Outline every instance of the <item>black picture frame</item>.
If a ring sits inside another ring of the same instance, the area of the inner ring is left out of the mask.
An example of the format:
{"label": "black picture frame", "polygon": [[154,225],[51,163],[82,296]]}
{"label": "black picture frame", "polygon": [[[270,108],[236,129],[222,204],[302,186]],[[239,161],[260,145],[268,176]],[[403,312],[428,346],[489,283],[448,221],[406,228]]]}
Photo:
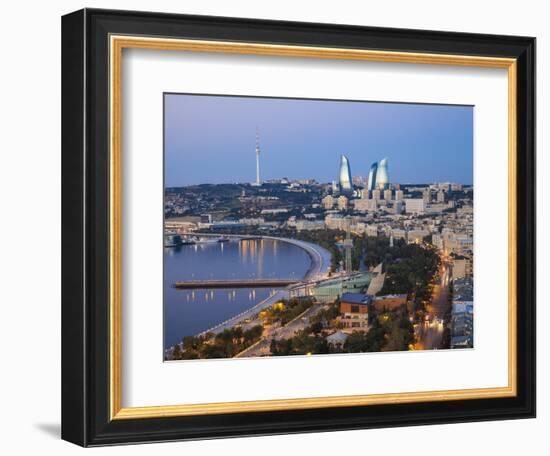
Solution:
{"label": "black picture frame", "polygon": [[[342,430],[524,418],[535,417],[535,84],[535,39],[528,37],[488,35],[276,21],[90,9],[85,9],[64,16],[62,20],[62,438],[81,446],[92,446],[174,440]],[[517,58],[517,221],[517,300],[517,396],[504,398],[460,400],[227,414],[118,420],[110,420],[109,279],[109,38],[111,34],[235,41],[292,45]]]}

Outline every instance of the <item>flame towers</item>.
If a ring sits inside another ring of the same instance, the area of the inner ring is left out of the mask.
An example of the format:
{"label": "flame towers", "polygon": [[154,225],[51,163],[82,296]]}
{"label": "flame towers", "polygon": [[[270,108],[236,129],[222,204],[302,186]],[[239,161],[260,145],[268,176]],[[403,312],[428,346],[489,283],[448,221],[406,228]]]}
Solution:
{"label": "flame towers", "polygon": [[381,189],[387,189],[389,186],[390,180],[389,182],[388,165],[388,160],[389,159],[385,158],[379,161],[376,177],[376,188]]}
{"label": "flame towers", "polygon": [[376,181],[377,175],[378,163],[374,162],[371,166],[368,177],[367,186],[367,190],[370,191],[374,190],[376,187]]}
{"label": "flame towers", "polygon": [[388,159],[384,158],[378,162],[375,162],[371,165],[368,177],[366,190],[370,192],[374,190],[384,190],[389,188],[390,184],[388,169]]}
{"label": "flame towers", "polygon": [[340,192],[344,194],[350,194],[353,192],[351,172],[348,158],[344,155],[341,155],[339,175]]}

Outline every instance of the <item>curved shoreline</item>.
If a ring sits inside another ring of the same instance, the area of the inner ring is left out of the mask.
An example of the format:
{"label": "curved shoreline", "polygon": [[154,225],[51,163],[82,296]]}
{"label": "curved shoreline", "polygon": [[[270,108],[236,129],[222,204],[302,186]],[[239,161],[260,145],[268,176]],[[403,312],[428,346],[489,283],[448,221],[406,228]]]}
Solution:
{"label": "curved shoreline", "polygon": [[[302,279],[308,281],[318,277],[329,272],[330,268],[331,255],[329,251],[320,246],[304,241],[288,238],[265,236],[259,238],[275,241],[280,241],[285,242],[303,249],[309,256],[311,260],[311,264]],[[225,329],[234,326],[241,321],[252,316],[256,313],[272,305],[279,300],[287,298],[288,294],[284,289],[280,289],[271,296],[234,316],[208,329],[197,334],[198,335],[203,335],[210,332],[215,334],[221,332]]]}
{"label": "curved shoreline", "polygon": [[[300,248],[304,250],[310,258],[311,262],[310,266],[302,278],[305,282],[318,279],[326,275],[330,271],[331,259],[331,253],[319,245],[308,242],[295,239],[270,236],[259,236],[260,239],[285,242]],[[284,289],[280,289],[271,296],[257,303],[251,307],[230,318],[196,334],[198,336],[208,333],[212,333],[216,334],[230,327],[233,327],[241,321],[254,315],[258,312],[272,305],[277,301],[288,297],[288,292]],[[234,235],[231,237],[240,238],[245,236]],[[171,350],[173,346],[166,349]]]}
{"label": "curved shoreline", "polygon": [[[305,241],[296,239],[273,236],[259,235],[253,237],[260,240],[265,239],[269,240],[285,242],[301,248],[309,255],[312,263],[302,278],[304,280],[312,280],[313,275],[326,275],[330,270],[332,254],[327,250],[319,245]],[[249,237],[249,235],[229,234],[223,234],[226,238],[241,239]],[[211,233],[201,233],[199,232],[194,235],[203,236],[222,236],[221,234]]]}
{"label": "curved shoreline", "polygon": [[266,239],[285,242],[301,248],[308,254],[311,260],[311,264],[302,279],[303,280],[312,280],[315,275],[321,275],[326,274],[330,271],[331,253],[324,248],[316,244],[305,241],[289,238],[265,236],[261,236],[262,239]]}

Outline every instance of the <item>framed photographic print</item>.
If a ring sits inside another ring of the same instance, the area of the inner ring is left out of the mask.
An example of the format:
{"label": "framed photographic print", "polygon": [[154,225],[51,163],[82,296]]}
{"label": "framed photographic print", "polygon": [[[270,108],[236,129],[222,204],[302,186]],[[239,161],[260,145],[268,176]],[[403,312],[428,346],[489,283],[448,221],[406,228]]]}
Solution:
{"label": "framed photographic print", "polygon": [[535,42],[534,38],[86,9],[62,17],[63,272],[62,332],[62,438],[82,446],[535,417]]}

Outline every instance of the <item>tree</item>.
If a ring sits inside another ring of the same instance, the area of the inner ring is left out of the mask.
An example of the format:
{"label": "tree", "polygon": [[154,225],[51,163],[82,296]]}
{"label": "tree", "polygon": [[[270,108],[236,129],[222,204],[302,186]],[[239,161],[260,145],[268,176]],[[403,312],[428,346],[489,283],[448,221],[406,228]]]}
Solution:
{"label": "tree", "polygon": [[278,354],[278,345],[276,340],[275,339],[271,339],[270,346],[270,353],[275,356]]}
{"label": "tree", "polygon": [[181,350],[179,344],[177,344],[173,347],[172,354],[172,359],[176,360],[180,359],[181,355]]}
{"label": "tree", "polygon": [[385,337],[386,331],[379,323],[377,319],[375,319],[368,332],[361,332],[355,331],[349,336],[344,345],[344,351],[350,353],[372,352],[376,352],[380,351],[385,341]]}
{"label": "tree", "polygon": [[225,349],[221,346],[216,344],[205,344],[202,348],[201,357],[204,358],[223,358],[227,357],[227,353]]}
{"label": "tree", "polygon": [[181,354],[181,358],[179,359],[185,360],[198,359],[200,358],[199,353],[195,350],[187,350]]}
{"label": "tree", "polygon": [[309,326],[309,328],[310,332],[317,335],[323,330],[323,326],[321,322],[319,321],[317,321]]}
{"label": "tree", "polygon": [[328,354],[329,352],[329,347],[327,342],[325,338],[321,337],[316,337],[314,347],[312,353],[317,354]]}
{"label": "tree", "polygon": [[252,343],[259,339],[261,336],[263,332],[263,326],[261,325],[257,325],[247,330],[243,333],[243,336],[245,343]]}
{"label": "tree", "polygon": [[243,336],[243,331],[241,326],[237,326],[232,329],[233,336],[233,341],[239,341]]}
{"label": "tree", "polygon": [[182,343],[184,350],[189,350],[196,349],[200,344],[200,339],[194,336],[187,336],[182,339]]}
{"label": "tree", "polygon": [[284,356],[292,354],[293,348],[293,339],[282,339],[280,340],[272,339],[270,347],[271,354],[275,356]]}

